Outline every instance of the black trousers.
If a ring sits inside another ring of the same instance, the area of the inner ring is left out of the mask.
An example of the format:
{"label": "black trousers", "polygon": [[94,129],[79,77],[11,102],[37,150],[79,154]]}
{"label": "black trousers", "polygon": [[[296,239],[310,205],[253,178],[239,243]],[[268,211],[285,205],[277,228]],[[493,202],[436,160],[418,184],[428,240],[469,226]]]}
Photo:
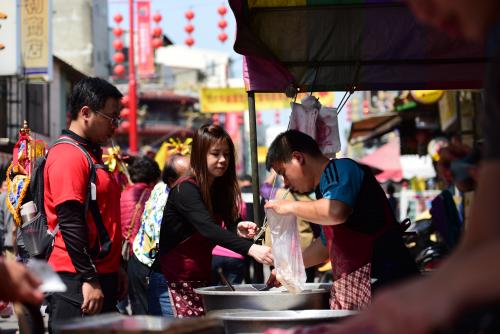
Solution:
{"label": "black trousers", "polygon": [[148,279],[150,272],[150,268],[138,260],[136,256],[132,255],[129,260],[127,266],[127,271],[129,283],[128,287],[130,302],[133,315],[144,315],[148,314]]}
{"label": "black trousers", "polygon": [[[85,317],[80,308],[83,302],[82,287],[82,283],[79,275],[70,273],[58,273],[62,280],[67,285],[67,291],[63,293],[56,293],[52,294],[47,298],[49,303],[47,310],[49,314],[48,329],[50,334],[59,334],[58,325],[62,322],[66,322],[72,318],[80,318]],[[117,302],[118,284],[118,277],[117,273],[99,275],[99,279],[104,296],[103,307],[101,313],[108,313],[117,312],[116,306]]]}

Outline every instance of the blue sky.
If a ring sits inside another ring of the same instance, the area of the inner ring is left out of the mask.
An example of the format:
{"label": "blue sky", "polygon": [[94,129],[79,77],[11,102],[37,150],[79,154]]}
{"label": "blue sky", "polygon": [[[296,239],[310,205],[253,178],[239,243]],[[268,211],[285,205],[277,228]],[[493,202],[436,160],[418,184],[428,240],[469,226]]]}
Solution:
{"label": "blue sky", "polygon": [[[227,1],[213,0],[151,0],[152,13],[159,12],[163,18],[160,25],[164,32],[175,44],[183,44],[187,34],[184,30],[184,27],[187,23],[184,13],[189,9],[194,10],[195,18],[191,21],[195,28],[192,35],[195,40],[195,47],[226,52],[235,60],[242,57],[233,51],[233,46],[235,34],[235,20]],[[116,12],[120,12],[124,16],[124,21],[120,24],[124,29],[128,30],[128,0],[108,0],[109,19],[109,23],[112,27],[116,25],[113,21],[112,18]],[[217,8],[223,4],[227,7],[227,14],[224,16],[228,24],[225,30],[228,35],[228,39],[225,43],[221,43],[216,37],[221,31],[217,24],[220,19]],[[241,63],[239,60],[236,65],[241,67]]]}

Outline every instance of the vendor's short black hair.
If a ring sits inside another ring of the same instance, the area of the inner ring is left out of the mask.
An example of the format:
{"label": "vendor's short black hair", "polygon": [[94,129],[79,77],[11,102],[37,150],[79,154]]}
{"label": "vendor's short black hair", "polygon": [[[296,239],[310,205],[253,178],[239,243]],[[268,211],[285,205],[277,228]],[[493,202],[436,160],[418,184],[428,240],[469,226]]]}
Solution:
{"label": "vendor's short black hair", "polygon": [[87,106],[93,110],[98,111],[104,107],[108,99],[111,98],[119,100],[123,97],[122,93],[113,85],[107,81],[103,79],[95,77],[88,77],[81,80],[74,86],[70,99],[70,109],[71,119],[73,120],[77,119],[78,114],[82,107]]}
{"label": "vendor's short black hair", "polygon": [[158,180],[161,172],[157,163],[155,160],[147,156],[145,156],[134,159],[133,163],[128,167],[129,171],[132,182],[136,183],[139,182],[149,183],[154,182]]}
{"label": "vendor's short black hair", "polygon": [[274,163],[285,163],[291,161],[292,157],[292,153],[296,151],[307,154],[313,157],[320,157],[322,154],[317,143],[313,138],[306,134],[297,130],[289,130],[279,134],[272,143],[269,148],[266,159],[266,169],[269,171]]}

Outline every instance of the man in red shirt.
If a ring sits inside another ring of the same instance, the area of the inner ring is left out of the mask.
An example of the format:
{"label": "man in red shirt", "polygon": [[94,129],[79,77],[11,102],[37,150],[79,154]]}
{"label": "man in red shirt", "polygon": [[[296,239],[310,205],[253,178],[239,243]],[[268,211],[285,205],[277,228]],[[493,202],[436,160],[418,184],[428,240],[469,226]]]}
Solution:
{"label": "man in red shirt", "polygon": [[67,138],[80,145],[88,152],[95,166],[95,182],[89,184],[91,170],[85,153],[75,145],[68,143],[61,143],[50,149],[46,162],[44,173],[44,182],[45,186],[44,203],[50,230],[54,230],[58,225],[59,231],[55,237],[54,246],[48,262],[60,276],[68,288],[66,292],[53,294],[50,298],[49,316],[49,332],[57,333],[57,322],[70,318],[116,311],[116,304],[119,294],[123,294],[126,280],[120,269],[121,250],[120,203],[120,187],[110,173],[103,166],[101,146],[108,143],[119,123],[120,101],[122,95],[114,86],[102,79],[96,78],[86,78],[77,83],[73,90],[70,103],[71,122],[68,130],[63,130],[62,137]]}

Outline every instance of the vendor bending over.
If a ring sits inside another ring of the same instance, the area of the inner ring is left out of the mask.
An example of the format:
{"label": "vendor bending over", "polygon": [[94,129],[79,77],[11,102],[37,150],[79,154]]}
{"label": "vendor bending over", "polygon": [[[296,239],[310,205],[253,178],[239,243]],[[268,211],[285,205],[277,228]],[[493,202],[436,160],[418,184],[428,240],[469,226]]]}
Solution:
{"label": "vendor bending over", "polygon": [[[316,142],[308,135],[295,130],[289,130],[277,136],[270,146],[266,161],[266,169],[273,169],[284,178],[285,186],[296,192],[305,193],[315,190],[317,200],[309,202],[278,200],[267,202],[266,208],[275,210],[280,215],[292,214],[314,223],[322,225],[333,269],[334,282],[332,286],[330,305],[332,309],[362,309],[371,301],[371,279],[376,279],[374,288],[401,280],[418,273],[417,268],[402,240],[402,229],[393,214],[385,194],[368,167],[361,165],[350,159],[329,159],[322,154]],[[316,256],[316,263],[311,263],[311,252],[305,251],[305,266],[315,265],[325,260],[328,253],[324,252],[324,256]],[[322,245],[317,242],[309,246],[321,253]]]}

